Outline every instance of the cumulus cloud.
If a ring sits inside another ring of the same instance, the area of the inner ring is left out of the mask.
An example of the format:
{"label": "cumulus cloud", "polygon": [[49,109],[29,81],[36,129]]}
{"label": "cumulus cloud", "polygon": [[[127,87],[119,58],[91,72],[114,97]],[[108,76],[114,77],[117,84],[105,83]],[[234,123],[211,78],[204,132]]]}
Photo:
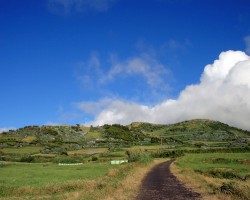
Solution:
{"label": "cumulus cloud", "polygon": [[48,5],[50,10],[54,12],[60,12],[69,13],[73,11],[81,12],[84,11],[92,10],[101,12],[106,11],[110,8],[116,0],[48,0]]}
{"label": "cumulus cloud", "polygon": [[109,105],[113,102],[113,100],[108,98],[105,98],[98,102],[89,102],[77,103],[76,102],[75,107],[78,109],[88,114],[90,114],[95,115],[99,113]]}
{"label": "cumulus cloud", "polygon": [[[165,66],[158,61],[155,56],[149,53],[141,53],[135,56],[129,57],[125,59],[120,59],[114,54],[110,55],[106,62],[96,53],[92,53],[88,60],[80,63],[78,63],[78,68],[75,72],[75,76],[80,83],[85,92],[95,91],[95,94],[112,97],[117,96],[121,98],[128,98],[125,96],[129,93],[130,98],[137,99],[143,99],[148,102],[153,101],[153,102],[160,101],[167,96],[167,92],[171,89],[169,84],[173,79],[170,70]],[[119,87],[118,85],[122,85],[125,87]],[[124,88],[126,88],[125,92]]]}
{"label": "cumulus cloud", "polygon": [[140,56],[132,57],[124,61],[119,61],[117,62],[113,61],[111,69],[102,77],[101,76],[100,82],[104,82],[102,83],[108,82],[114,80],[117,76],[121,74],[129,76],[134,75],[139,75],[143,77],[146,81],[146,82],[151,88],[156,87],[160,85],[165,85],[165,81],[163,77],[169,74],[169,71],[161,64],[154,58],[150,55],[145,53],[146,54],[141,54]]}
{"label": "cumulus cloud", "polygon": [[55,122],[49,121],[45,123],[45,125],[50,126],[60,126],[62,124]]}
{"label": "cumulus cloud", "polygon": [[[167,99],[161,103],[154,106],[141,105],[137,103],[121,101],[122,100],[111,100],[101,109],[97,113],[93,122],[94,125],[101,125],[107,123],[111,124],[114,123],[127,124],[136,121],[142,121],[156,123],[173,123],[185,120],[197,118],[207,118],[220,121],[226,123],[242,128],[250,130],[249,118],[250,114],[250,57],[243,52],[239,51],[227,51],[220,54],[218,59],[211,64],[205,66],[203,74],[201,76],[199,84],[189,85],[182,91],[177,99]],[[99,103],[104,104],[101,100]],[[95,106],[99,104],[96,102]]]}

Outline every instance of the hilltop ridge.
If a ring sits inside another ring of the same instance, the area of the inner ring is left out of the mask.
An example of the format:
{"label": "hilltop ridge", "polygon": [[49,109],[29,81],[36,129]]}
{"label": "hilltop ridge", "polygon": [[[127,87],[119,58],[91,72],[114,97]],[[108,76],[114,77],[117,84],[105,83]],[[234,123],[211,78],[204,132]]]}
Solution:
{"label": "hilltop ridge", "polygon": [[161,143],[170,144],[174,143],[183,144],[188,144],[196,142],[210,142],[214,141],[232,143],[241,143],[244,141],[248,142],[250,135],[249,131],[244,130],[230,126],[227,124],[212,120],[206,119],[195,119],[172,124],[156,124],[141,122],[134,122],[126,126],[117,124],[98,126],[97,127],[91,126],[89,127],[77,125],[73,126],[66,125],[48,126],[28,126],[15,130],[11,130],[7,132],[3,132],[0,136],[1,146],[9,146],[44,145],[53,144],[53,146],[57,146],[64,145],[79,148],[83,146],[89,146],[90,143],[95,146],[107,146],[107,144],[118,145],[147,144],[153,144]]}

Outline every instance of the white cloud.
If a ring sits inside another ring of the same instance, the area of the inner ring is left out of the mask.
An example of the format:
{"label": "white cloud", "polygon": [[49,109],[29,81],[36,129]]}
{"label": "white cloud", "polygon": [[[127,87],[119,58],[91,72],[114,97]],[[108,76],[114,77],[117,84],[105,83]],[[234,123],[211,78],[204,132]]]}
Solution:
{"label": "white cloud", "polygon": [[[130,57],[123,60],[119,59],[115,54],[111,54],[107,60],[101,59],[97,53],[92,53],[88,60],[80,63],[78,63],[78,69],[74,72],[77,79],[81,84],[80,86],[84,89],[85,93],[94,91],[98,95],[115,98],[113,96],[127,99],[127,95],[132,99],[136,100],[141,99],[145,99],[144,103],[145,102],[158,102],[165,98],[168,94],[166,93],[171,89],[168,83],[173,80],[171,73],[166,67],[157,60],[155,56],[149,53],[142,53],[136,56]],[[120,84],[125,85],[126,89],[125,91],[123,87],[116,86]],[[133,85],[130,83],[134,83]]]}
{"label": "white cloud", "polygon": [[202,79],[201,82],[208,82],[221,81],[225,80],[225,79],[232,68],[234,68],[237,63],[248,59],[248,56],[244,53],[242,52],[228,51],[226,52],[222,52],[220,55],[218,60],[215,60],[215,62],[206,66],[205,67],[204,72],[201,79]]}
{"label": "white cloud", "polygon": [[245,37],[244,39],[246,46],[246,51],[250,56],[250,36]]}
{"label": "white cloud", "polygon": [[[185,90],[182,91],[177,100],[167,99],[161,103],[151,107],[130,102],[115,100],[110,100],[108,104],[95,115],[95,119],[92,123],[96,125],[101,125],[107,123],[116,123],[127,124],[136,121],[143,121],[155,123],[174,123],[179,121],[197,118],[208,118],[221,121],[242,128],[250,130],[249,118],[250,114],[250,57],[243,52],[237,51],[227,51],[220,54],[219,59],[214,61],[214,63],[206,66],[202,75],[200,83],[198,84],[187,86]],[[98,103],[102,104],[102,100]]]}
{"label": "white cloud", "polygon": [[50,126],[58,126],[62,125],[62,124],[50,121],[49,121],[45,123],[45,125]]}
{"label": "white cloud", "polygon": [[97,79],[99,79],[99,77],[103,76],[103,73],[101,69],[101,64],[99,59],[97,53],[92,53],[88,61],[79,63],[78,64],[79,69],[75,72],[75,75],[78,81],[80,81],[84,88],[85,87],[90,88],[94,88],[95,83],[97,83]]}
{"label": "white cloud", "polygon": [[146,81],[147,85],[151,87],[152,88],[160,86],[158,85],[165,86],[166,86],[165,77],[169,76],[170,72],[161,64],[153,57],[150,55],[145,53],[138,56],[129,58],[127,60],[123,61],[119,61],[117,62],[113,61],[111,69],[102,77],[101,77],[99,81],[103,83],[105,83],[113,80],[117,78],[117,76],[122,74],[123,75],[129,76],[138,75],[143,77]]}
{"label": "white cloud", "polygon": [[15,130],[17,129],[13,127],[10,127],[6,128],[0,128],[0,133],[6,132],[10,130]]}
{"label": "white cloud", "polygon": [[49,8],[52,12],[61,12],[66,13],[66,14],[71,12],[74,11],[80,12],[92,10],[101,12],[106,11],[111,7],[116,0],[48,0],[48,4]]}
{"label": "white cloud", "polygon": [[78,109],[84,112],[85,113],[95,115],[99,113],[104,109],[111,103],[112,103],[113,100],[111,99],[105,98],[107,99],[102,99],[101,101],[97,102],[87,102],[77,103],[76,102],[75,107]]}

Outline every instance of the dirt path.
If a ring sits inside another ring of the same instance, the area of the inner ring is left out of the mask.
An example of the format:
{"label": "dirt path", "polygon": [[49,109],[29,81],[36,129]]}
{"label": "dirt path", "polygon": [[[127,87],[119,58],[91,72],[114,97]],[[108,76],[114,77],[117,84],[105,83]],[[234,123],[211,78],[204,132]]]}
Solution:
{"label": "dirt path", "polygon": [[165,162],[158,165],[151,170],[144,179],[141,186],[139,195],[137,196],[136,200],[196,200],[201,199],[201,198],[200,194],[193,192],[185,187],[184,186],[183,184],[179,182],[175,176],[170,172],[170,164],[174,161],[172,160]]}

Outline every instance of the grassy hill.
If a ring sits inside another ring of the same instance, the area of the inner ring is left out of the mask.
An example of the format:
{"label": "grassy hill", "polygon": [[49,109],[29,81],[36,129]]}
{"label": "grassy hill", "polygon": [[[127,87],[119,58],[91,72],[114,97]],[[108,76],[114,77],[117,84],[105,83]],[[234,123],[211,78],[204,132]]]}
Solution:
{"label": "grassy hill", "polygon": [[186,121],[174,124],[164,125],[145,123],[133,123],[129,126],[131,131],[136,131],[140,132],[149,137],[157,139],[161,139],[161,142],[169,144],[171,143],[188,144],[194,144],[198,142],[210,143],[223,142],[228,143],[226,144],[232,143],[235,145],[240,145],[247,142],[250,136],[250,132],[236,128],[220,122],[204,119],[196,119],[194,120]]}
{"label": "grassy hill", "polygon": [[[29,196],[45,195],[49,196],[53,194],[61,195],[73,192],[84,191],[95,191],[98,195],[102,188],[106,191],[113,191],[114,181],[118,183],[128,169],[133,169],[137,165],[132,164],[118,166],[121,171],[117,171],[118,167],[110,164],[111,160],[145,161],[154,158],[177,158],[176,162],[185,181],[188,177],[194,179],[201,176],[200,185],[204,184],[206,188],[212,187],[207,193],[211,194],[220,193],[221,188],[225,189],[225,193],[233,191],[236,195],[241,194],[245,199],[249,198],[249,193],[241,191],[249,191],[245,183],[249,183],[249,172],[250,132],[236,128],[220,122],[204,119],[197,119],[173,124],[154,124],[139,122],[135,122],[125,126],[117,124],[93,127],[61,125],[55,126],[28,126],[0,134],[0,169],[3,176],[0,185],[0,198],[15,199],[16,194],[21,195],[20,199],[30,199]],[[86,190],[85,180],[95,179],[96,183],[91,190]],[[211,181],[207,184],[203,177],[207,177]],[[23,181],[15,181],[23,179],[24,173],[27,178]],[[136,173],[130,176],[135,180]],[[103,176],[107,181],[103,184]],[[102,179],[98,182],[99,174]],[[193,170],[189,176],[191,167]],[[67,164],[62,166],[57,164]]]}
{"label": "grassy hill", "polygon": [[[220,122],[204,119],[198,119],[167,125],[136,122],[126,126],[117,124],[92,127],[86,127],[78,125],[74,126],[69,126],[65,125],[59,126],[28,126],[0,134],[0,152],[11,152],[10,148],[36,147],[36,151],[33,153],[46,155],[48,154],[59,155],[78,150],[89,148],[104,148],[108,149],[121,148],[126,148],[136,146],[145,147],[145,149],[154,149],[152,146],[163,149],[183,149],[206,148],[214,148],[225,147],[229,148],[249,146],[250,136],[250,132],[236,128]],[[28,150],[24,150],[26,153]]]}

